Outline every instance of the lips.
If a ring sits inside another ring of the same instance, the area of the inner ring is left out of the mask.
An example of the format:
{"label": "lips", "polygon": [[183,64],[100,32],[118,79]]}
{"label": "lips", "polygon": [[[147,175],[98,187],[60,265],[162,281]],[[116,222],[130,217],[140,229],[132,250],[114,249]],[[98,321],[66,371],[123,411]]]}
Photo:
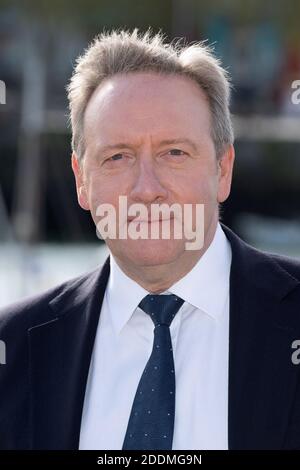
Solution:
{"label": "lips", "polygon": [[173,220],[173,218],[169,218],[163,219],[162,218],[156,219],[140,219],[132,217],[127,218],[128,222],[143,223],[151,223],[167,221]]}

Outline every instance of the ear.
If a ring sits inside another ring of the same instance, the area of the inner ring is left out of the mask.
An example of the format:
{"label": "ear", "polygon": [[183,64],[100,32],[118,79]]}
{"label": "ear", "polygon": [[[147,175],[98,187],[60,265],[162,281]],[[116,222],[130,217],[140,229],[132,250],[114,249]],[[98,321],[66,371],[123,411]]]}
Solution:
{"label": "ear", "polygon": [[233,145],[229,145],[220,158],[218,162],[218,169],[219,175],[218,190],[217,199],[219,203],[224,202],[228,197],[230,193],[231,187],[233,168],[235,156],[235,153]]}
{"label": "ear", "polygon": [[82,209],[86,210],[90,210],[87,193],[84,181],[83,174],[82,166],[81,166],[77,156],[73,151],[71,163],[72,161],[72,168],[75,178],[77,194],[78,202]]}

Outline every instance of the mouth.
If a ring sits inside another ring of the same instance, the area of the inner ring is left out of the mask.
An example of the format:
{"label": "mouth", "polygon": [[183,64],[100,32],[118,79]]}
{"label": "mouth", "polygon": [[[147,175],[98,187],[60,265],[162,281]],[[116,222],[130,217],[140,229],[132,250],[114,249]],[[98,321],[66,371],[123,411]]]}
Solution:
{"label": "mouth", "polygon": [[128,223],[134,222],[135,223],[146,223],[150,224],[152,223],[156,223],[160,222],[173,220],[173,216],[172,218],[168,218],[150,219],[141,219],[133,217],[130,217],[127,219]]}

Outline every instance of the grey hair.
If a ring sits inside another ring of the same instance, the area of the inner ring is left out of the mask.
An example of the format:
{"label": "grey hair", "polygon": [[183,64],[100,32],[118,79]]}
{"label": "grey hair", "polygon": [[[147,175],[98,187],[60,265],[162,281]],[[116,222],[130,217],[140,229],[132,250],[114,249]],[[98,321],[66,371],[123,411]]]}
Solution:
{"label": "grey hair", "polygon": [[230,81],[227,72],[221,65],[220,60],[215,57],[211,48],[203,42],[193,43],[187,46],[182,39],[169,43],[165,43],[165,37],[162,33],[152,34],[150,29],[144,33],[140,33],[136,28],[132,32],[121,30],[114,30],[110,32],[105,32],[96,37],[90,45],[77,60],[73,75],[67,87],[72,131],[72,148],[79,160],[82,160],[85,150],[84,137],[84,114],[89,100],[95,90],[102,81],[117,74],[136,72],[155,72],[166,75],[171,74],[186,76],[194,80],[205,93],[209,103],[211,115],[211,134],[218,159],[226,147],[233,142],[234,138],[229,108],[230,90]]}

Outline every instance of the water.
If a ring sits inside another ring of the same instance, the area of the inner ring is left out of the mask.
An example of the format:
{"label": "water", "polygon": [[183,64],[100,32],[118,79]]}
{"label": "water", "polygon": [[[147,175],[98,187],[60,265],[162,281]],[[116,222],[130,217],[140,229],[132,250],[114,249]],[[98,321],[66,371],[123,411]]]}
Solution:
{"label": "water", "polygon": [[29,247],[10,243],[2,243],[0,246],[0,308],[10,303],[31,295],[37,294],[60,283],[77,276],[102,265],[108,254],[108,248],[103,244],[68,244],[64,245],[52,244],[42,244]]}

